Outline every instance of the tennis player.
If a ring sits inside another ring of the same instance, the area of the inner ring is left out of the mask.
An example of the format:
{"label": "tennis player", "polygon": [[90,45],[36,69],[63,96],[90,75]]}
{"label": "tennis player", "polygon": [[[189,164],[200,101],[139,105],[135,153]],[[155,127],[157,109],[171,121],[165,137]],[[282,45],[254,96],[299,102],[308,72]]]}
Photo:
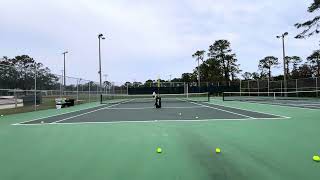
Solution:
{"label": "tennis player", "polygon": [[161,97],[158,95],[156,95],[155,100],[155,104],[154,104],[156,108],[161,108]]}

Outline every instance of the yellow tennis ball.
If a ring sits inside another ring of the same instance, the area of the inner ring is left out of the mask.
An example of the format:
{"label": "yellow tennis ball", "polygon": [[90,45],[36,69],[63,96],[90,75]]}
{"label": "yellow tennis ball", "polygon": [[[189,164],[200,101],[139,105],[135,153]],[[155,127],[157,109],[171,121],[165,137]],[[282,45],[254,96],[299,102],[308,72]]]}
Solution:
{"label": "yellow tennis ball", "polygon": [[320,157],[318,156],[313,156],[313,160],[317,162],[320,162]]}
{"label": "yellow tennis ball", "polygon": [[156,151],[158,152],[156,153],[162,153],[162,149],[158,147]]}
{"label": "yellow tennis ball", "polygon": [[216,150],[216,153],[221,153],[221,149],[220,148],[216,148],[215,152]]}

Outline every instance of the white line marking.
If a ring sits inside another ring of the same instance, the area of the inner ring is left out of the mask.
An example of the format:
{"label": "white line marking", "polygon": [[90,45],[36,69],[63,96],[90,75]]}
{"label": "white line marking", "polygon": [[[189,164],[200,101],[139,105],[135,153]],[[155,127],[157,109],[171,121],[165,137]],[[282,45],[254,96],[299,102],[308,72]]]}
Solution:
{"label": "white line marking", "polygon": [[207,103],[208,104],[216,105],[219,106],[223,106],[224,107],[237,109],[246,111],[251,112],[259,113],[269,115],[276,116],[284,118],[292,118],[290,117],[279,115],[274,114],[270,113],[261,112],[252,110],[244,109],[236,107],[228,106],[219,104]]}
{"label": "white line marking", "polygon": [[[57,123],[67,120],[71,119],[85,115],[99,111],[107,109],[111,107],[113,107],[119,105],[123,103],[126,103],[130,101],[125,101],[126,102],[121,102],[117,104],[112,105],[104,108],[102,108],[95,110],[80,114],[66,118],[56,121],[49,123],[50,124]],[[129,100],[131,101],[133,100]]]}
{"label": "white line marking", "polygon": [[253,119],[256,119],[253,117],[242,114],[237,113],[225,110],[213,107],[202,104],[197,103],[193,102],[190,102],[190,103],[205,107],[221,111],[236,115],[245,117]]}
{"label": "white line marking", "polygon": [[315,109],[303,107],[296,107],[291,105],[287,105],[282,103],[271,103],[255,102],[251,102],[247,101],[245,102],[241,101],[237,101],[237,102],[244,103],[256,104],[261,105],[266,105],[275,106],[280,107],[278,106],[283,107],[285,107],[297,109],[301,109],[314,110],[320,110],[320,109]]}
{"label": "white line marking", "polygon": [[30,120],[28,120],[21,122],[13,124],[11,125],[15,125],[25,123],[39,120],[53,117],[67,114],[76,112],[85,110],[98,107],[102,106],[106,106],[104,105],[97,105],[99,106],[92,107],[85,109],[76,110],[63,113],[52,115],[38,118]]}
{"label": "white line marking", "polygon": [[90,124],[111,124],[130,123],[150,123],[169,122],[202,122],[221,121],[246,121],[265,120],[271,120],[288,119],[286,118],[245,118],[241,119],[216,119],[190,120],[156,120],[136,121],[118,121],[100,122],[79,122],[63,123],[65,122],[59,123],[51,123],[39,124],[41,123],[33,124],[16,124],[16,126],[31,126],[50,125],[65,125]]}
{"label": "white line marking", "polygon": [[[143,107],[139,108],[108,108],[106,109],[115,110],[137,110],[152,109],[156,109],[153,107]],[[163,107],[160,109],[189,109],[200,108],[204,108],[206,107],[195,106],[192,106],[188,107]]]}

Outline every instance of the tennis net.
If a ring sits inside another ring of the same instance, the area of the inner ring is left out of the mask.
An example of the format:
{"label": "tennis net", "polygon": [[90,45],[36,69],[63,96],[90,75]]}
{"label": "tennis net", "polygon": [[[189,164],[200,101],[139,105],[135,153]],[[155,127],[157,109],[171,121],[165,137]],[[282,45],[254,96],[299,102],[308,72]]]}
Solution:
{"label": "tennis net", "polygon": [[226,101],[279,101],[288,100],[296,101],[300,100],[307,101],[320,101],[320,91],[318,90],[316,91],[304,91],[284,92],[224,92],[223,95],[223,100]]}
{"label": "tennis net", "polygon": [[[145,95],[130,95],[110,94],[105,94],[101,95],[101,103],[104,104],[126,103],[146,103],[150,102],[154,103],[155,102],[155,98],[150,94]],[[208,93],[188,93],[186,94],[162,94],[160,95],[162,102],[166,103],[167,102],[208,102],[210,98]]]}

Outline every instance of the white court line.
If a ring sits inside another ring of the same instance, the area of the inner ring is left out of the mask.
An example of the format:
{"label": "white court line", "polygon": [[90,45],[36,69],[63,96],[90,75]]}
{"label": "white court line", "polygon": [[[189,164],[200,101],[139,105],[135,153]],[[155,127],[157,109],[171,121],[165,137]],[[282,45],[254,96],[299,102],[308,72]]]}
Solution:
{"label": "white court line", "polygon": [[197,103],[193,102],[190,102],[190,103],[205,107],[221,111],[233,114],[240,116],[247,117],[247,118],[256,119],[253,117],[242,114],[237,113],[225,110],[213,107],[202,104]]}
{"label": "white court line", "polygon": [[17,126],[31,126],[50,125],[75,125],[80,124],[78,125],[85,124],[112,124],[131,123],[148,123],[175,122],[202,122],[227,121],[247,121],[266,120],[271,120],[288,119],[286,118],[242,118],[244,119],[238,118],[240,119],[216,119],[190,120],[181,120],[183,119],[177,120],[155,120],[137,121],[122,121],[96,122],[80,122],[62,123],[64,122],[58,123],[50,123],[38,124],[40,123],[34,124],[17,124]]}
{"label": "white court line", "polygon": [[[200,108],[202,107],[214,109],[222,111],[241,116],[246,117],[248,118],[246,118],[240,119],[242,118],[236,119],[214,119],[194,120],[181,120],[183,119],[175,120],[157,120],[137,121],[124,121],[104,122],[80,122],[64,123],[62,121],[73,118],[81,116],[87,114],[106,109],[112,109],[109,107],[112,107],[125,103],[132,101],[132,100],[129,101],[127,101],[116,104],[103,108],[92,111],[74,116],[50,123],[46,123],[40,124],[39,123],[35,124],[22,124],[18,123],[13,125],[25,126],[44,125],[59,124],[63,125],[64,124],[104,124],[102,123],[108,124],[127,123],[136,123],[134,122],[141,123],[147,123],[160,121],[163,122],[197,122],[216,121],[237,121],[256,120],[272,120],[287,119],[287,117],[279,118],[255,118],[245,115],[221,109],[192,102],[188,102],[194,104],[198,105],[195,107]],[[59,123],[60,122],[61,122],[63,123]]]}
{"label": "white court line", "polygon": [[[13,124],[11,125],[22,125],[24,123],[35,121],[48,118],[58,116],[67,114],[81,111],[86,110],[88,109],[80,109],[82,110],[77,110],[64,113],[54,115],[50,116],[43,117],[31,120],[21,122]],[[117,103],[119,104],[116,104],[102,108],[96,110],[102,110],[109,107],[114,106],[121,104],[121,103]],[[104,106],[106,105],[100,105],[96,107]],[[48,123],[43,123],[46,124],[50,124]],[[87,108],[90,109],[92,108]],[[88,111],[91,112],[93,111]],[[125,102],[121,102],[123,103]],[[94,106],[93,108],[95,108]]]}
{"label": "white court line", "polygon": [[[139,108],[108,108],[106,109],[115,110],[137,110],[152,109],[156,109],[153,107],[143,107]],[[205,108],[203,107],[195,106],[193,107],[163,107],[160,109],[190,109],[201,108]]]}
{"label": "white court line", "polygon": [[320,109],[314,109],[305,107],[301,107],[297,106],[296,108],[296,106],[292,106],[292,104],[276,103],[269,103],[253,102],[248,101],[244,102],[242,101],[238,101],[236,102],[245,103],[255,104],[262,105],[266,105],[275,106],[280,107],[278,106],[283,107],[285,107],[297,109],[301,109],[312,110],[320,110]]}
{"label": "white court line", "polygon": [[104,105],[97,105],[99,106],[92,107],[85,109],[76,110],[63,113],[53,115],[49,116],[42,117],[30,120],[28,120],[21,122],[13,124],[10,125],[16,125],[29,122],[35,121],[39,120],[53,117],[67,114],[76,112],[81,111],[87,110],[93,108],[99,107],[102,106],[106,106]]}
{"label": "white court line", "polygon": [[[270,113],[261,112],[253,110],[244,109],[236,107],[229,106],[217,104],[213,104],[211,105],[223,106],[224,107],[237,109],[246,111],[251,112],[259,113],[268,115],[277,116],[283,118],[287,118],[288,119],[292,117],[290,117],[279,115],[274,114]],[[212,104],[210,103],[205,103],[208,104]]]}
{"label": "white court line", "polygon": [[99,111],[107,109],[111,107],[112,107],[125,103],[132,101],[134,100],[132,98],[132,100],[121,102],[117,104],[112,105],[104,108],[102,108],[95,110],[80,114],[66,118],[56,121],[49,123],[50,124],[57,123],[67,120],[71,119],[85,115]]}

